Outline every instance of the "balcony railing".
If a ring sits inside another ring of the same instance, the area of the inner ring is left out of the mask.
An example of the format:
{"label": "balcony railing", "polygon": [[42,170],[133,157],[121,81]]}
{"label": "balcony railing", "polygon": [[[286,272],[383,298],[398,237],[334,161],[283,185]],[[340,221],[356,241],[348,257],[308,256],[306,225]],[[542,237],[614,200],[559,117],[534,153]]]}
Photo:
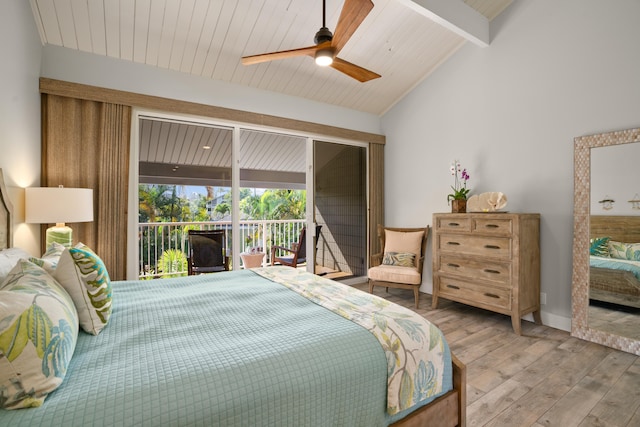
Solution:
{"label": "balcony railing", "polygon": [[[189,251],[188,230],[226,229],[226,242],[227,254],[232,260],[233,246],[232,248],[233,233],[231,221],[214,221],[210,222],[165,222],[139,223],[139,279],[145,279],[181,276],[187,275],[187,259]],[[305,220],[250,220],[240,222],[238,231],[240,235],[240,248],[239,253],[247,251],[251,248],[261,248],[266,254],[264,261],[265,265],[270,264],[270,246],[275,245],[290,247],[293,242],[297,242],[301,230],[305,224]]]}

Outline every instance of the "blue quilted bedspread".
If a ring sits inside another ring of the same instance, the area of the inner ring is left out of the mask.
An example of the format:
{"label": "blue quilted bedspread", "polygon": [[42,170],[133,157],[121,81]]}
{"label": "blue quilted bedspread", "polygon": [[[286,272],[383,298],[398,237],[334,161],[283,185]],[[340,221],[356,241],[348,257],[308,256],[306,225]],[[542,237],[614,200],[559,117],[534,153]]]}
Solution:
{"label": "blue quilted bedspread", "polygon": [[5,426],[232,426],[384,426],[393,420],[386,412],[387,382],[387,358],[377,339],[366,329],[312,302],[284,286],[261,277],[249,270],[176,279],[113,283],[113,313],[109,324],[98,337],[81,332],[69,370],[62,386],[47,397],[42,407],[9,411],[0,409],[0,425]]}
{"label": "blue quilted bedspread", "polygon": [[626,260],[604,257],[590,256],[590,266],[595,267],[607,269],[626,271],[631,272],[640,282],[640,261]]}

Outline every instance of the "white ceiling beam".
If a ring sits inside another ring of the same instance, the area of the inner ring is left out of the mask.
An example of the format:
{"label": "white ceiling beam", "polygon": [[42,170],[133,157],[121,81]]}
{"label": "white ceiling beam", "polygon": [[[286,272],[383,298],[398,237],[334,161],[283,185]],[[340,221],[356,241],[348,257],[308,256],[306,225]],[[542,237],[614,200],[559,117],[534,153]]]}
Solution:
{"label": "white ceiling beam", "polygon": [[481,47],[487,47],[490,43],[490,29],[489,20],[478,12],[460,0],[397,0],[398,2],[454,32],[464,38]]}

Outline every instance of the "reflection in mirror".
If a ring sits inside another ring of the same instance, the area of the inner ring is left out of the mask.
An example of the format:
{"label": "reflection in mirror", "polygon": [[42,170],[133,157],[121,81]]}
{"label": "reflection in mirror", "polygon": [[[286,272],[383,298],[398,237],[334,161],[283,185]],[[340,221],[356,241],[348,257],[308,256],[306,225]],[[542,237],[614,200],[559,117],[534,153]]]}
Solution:
{"label": "reflection in mirror", "polygon": [[637,190],[640,180],[640,169],[637,164],[640,159],[640,143],[598,147],[591,150],[590,233],[590,252],[588,324],[590,328],[634,339],[640,341],[640,212],[634,212],[633,205],[627,202]]}
{"label": "reflection in mirror", "polygon": [[[574,255],[572,301],[572,335],[640,355],[640,262],[633,259],[640,257],[640,232],[640,214],[629,201],[638,190],[634,187],[639,183],[636,161],[640,158],[640,128],[575,138],[574,157]],[[605,206],[598,201],[614,200]]]}

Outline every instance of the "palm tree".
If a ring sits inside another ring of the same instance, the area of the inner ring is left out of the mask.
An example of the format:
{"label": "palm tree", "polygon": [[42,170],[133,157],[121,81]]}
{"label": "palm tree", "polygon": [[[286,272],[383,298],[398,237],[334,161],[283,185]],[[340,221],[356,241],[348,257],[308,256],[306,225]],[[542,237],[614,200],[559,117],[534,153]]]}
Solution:
{"label": "palm tree", "polygon": [[159,214],[161,214],[168,201],[166,193],[171,187],[164,185],[155,185],[141,184],[139,187],[139,222],[156,222]]}

